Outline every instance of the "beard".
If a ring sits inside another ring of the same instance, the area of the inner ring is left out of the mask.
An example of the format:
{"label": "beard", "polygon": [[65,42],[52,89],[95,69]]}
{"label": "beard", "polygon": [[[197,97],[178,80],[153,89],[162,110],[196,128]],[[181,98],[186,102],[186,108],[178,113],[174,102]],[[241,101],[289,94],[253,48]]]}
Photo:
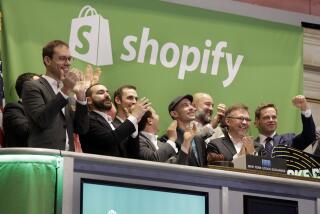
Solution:
{"label": "beard", "polygon": [[108,111],[112,108],[112,104],[110,100],[106,99],[105,99],[101,101],[95,101],[94,99],[92,103],[95,109],[101,111]]}
{"label": "beard", "polygon": [[196,115],[197,120],[203,124],[206,124],[211,122],[211,115],[209,116],[203,111],[198,111],[197,110]]}

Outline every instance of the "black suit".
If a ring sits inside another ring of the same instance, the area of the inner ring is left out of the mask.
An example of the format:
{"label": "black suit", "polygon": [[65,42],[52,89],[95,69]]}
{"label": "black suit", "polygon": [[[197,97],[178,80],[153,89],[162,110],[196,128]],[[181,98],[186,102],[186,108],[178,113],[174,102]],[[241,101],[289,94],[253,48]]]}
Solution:
{"label": "black suit", "polygon": [[[74,132],[79,134],[84,133],[88,130],[88,111],[87,106],[76,103],[76,110],[74,111],[70,103],[71,98],[65,99],[61,93],[55,94],[47,80],[41,77],[39,80],[25,82],[23,86],[23,91],[22,96],[23,104],[30,126],[30,133],[28,143],[28,147],[50,148],[53,149],[65,150],[66,140],[66,131],[67,129],[70,151],[74,151],[73,134]],[[64,107],[65,109],[65,113],[61,112]]]}
{"label": "black suit", "polygon": [[[305,116],[301,114],[302,123],[303,127],[302,132],[298,135],[293,134],[295,133],[290,133],[280,134],[282,135],[276,134],[273,138],[273,146],[282,145],[288,146],[294,148],[301,150],[303,150],[316,140],[316,130],[314,122],[312,116],[308,117],[305,117]],[[255,140],[255,142],[260,143],[260,139],[258,136]]]}
{"label": "black suit", "polygon": [[[222,154],[224,159],[224,161],[231,161],[233,160],[233,156],[238,153],[237,152],[236,149],[228,134],[224,137],[211,140],[207,146],[207,153]],[[264,148],[261,144],[254,142],[254,148],[256,152],[257,152],[259,156],[265,156],[266,154]]]}
{"label": "black suit", "polygon": [[4,138],[5,146],[8,147],[27,147],[28,145],[27,141],[28,143],[29,131],[30,131],[28,121],[22,104],[19,100],[19,102],[6,103],[3,114],[3,120]]}
{"label": "black suit", "polygon": [[[83,152],[104,155],[112,156],[123,157],[137,158],[139,153],[139,145],[138,138],[133,139],[129,136],[135,132],[135,128],[132,122],[128,120],[124,121],[119,127],[114,130],[113,131],[107,120],[97,113],[93,111],[89,113],[89,130],[86,134],[80,135],[80,141],[82,146]],[[126,149],[126,154],[123,153],[121,149],[121,142],[129,137],[129,140]]]}
{"label": "black suit", "polygon": [[146,135],[142,132],[139,133],[139,138],[140,150],[139,155],[140,159],[153,161],[162,162],[176,163],[177,164],[188,165],[188,154],[186,154],[181,150],[180,150],[177,155],[176,153],[172,146],[167,143],[163,143],[158,141],[157,146],[159,147],[157,151],[156,147],[154,145]]}
{"label": "black suit", "polygon": [[[194,140],[196,147],[196,151],[198,158],[195,155],[195,153],[193,149],[189,152],[188,165],[202,167],[207,165],[207,161],[206,144],[201,136],[195,136],[193,140]],[[177,137],[176,143],[179,150],[180,150],[184,139],[183,134],[184,136],[184,130],[177,128]],[[165,142],[168,140],[168,137],[165,135],[161,137],[160,141]]]}

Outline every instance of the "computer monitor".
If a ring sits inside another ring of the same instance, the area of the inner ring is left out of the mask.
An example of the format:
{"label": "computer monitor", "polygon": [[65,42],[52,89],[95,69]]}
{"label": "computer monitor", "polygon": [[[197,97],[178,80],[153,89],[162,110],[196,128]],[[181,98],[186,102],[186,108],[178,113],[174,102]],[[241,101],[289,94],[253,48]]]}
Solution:
{"label": "computer monitor", "polygon": [[208,193],[195,191],[177,189],[133,184],[85,179],[81,179],[81,214],[162,214],[186,214],[184,213],[193,214],[208,214]]}
{"label": "computer monitor", "polygon": [[270,198],[265,197],[261,197],[248,195],[244,195],[243,197],[244,203],[244,214],[257,214],[255,213],[264,214],[298,214],[298,202],[296,201],[287,200]]}

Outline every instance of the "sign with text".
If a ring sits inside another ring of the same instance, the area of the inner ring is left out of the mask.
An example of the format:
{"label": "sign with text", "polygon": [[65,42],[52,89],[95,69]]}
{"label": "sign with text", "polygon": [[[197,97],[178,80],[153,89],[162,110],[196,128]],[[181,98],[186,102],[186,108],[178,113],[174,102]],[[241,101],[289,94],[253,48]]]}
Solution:
{"label": "sign with text", "polygon": [[50,40],[59,39],[69,42],[71,52],[76,60],[73,66],[83,70],[88,63],[102,68],[101,82],[107,86],[112,94],[120,85],[129,84],[136,85],[139,97],[148,97],[161,117],[161,130],[165,130],[171,120],[167,111],[167,106],[174,97],[188,93],[205,92],[213,96],[215,104],[222,103],[228,104],[243,103],[248,105],[252,114],[256,106],[263,102],[272,102],[278,105],[280,132],[299,130],[300,122],[298,111],[291,104],[291,99],[294,95],[302,93],[303,64],[302,60],[303,30],[299,27],[265,21],[164,2],[157,0],[143,0],[131,1],[127,0],[83,1],[71,0],[67,2],[60,0],[38,0],[22,1],[1,0],[0,5],[3,16],[2,47],[2,55],[4,62],[4,71],[6,97],[9,101],[15,99],[14,84],[17,76],[24,72],[45,73],[41,57],[42,47]]}

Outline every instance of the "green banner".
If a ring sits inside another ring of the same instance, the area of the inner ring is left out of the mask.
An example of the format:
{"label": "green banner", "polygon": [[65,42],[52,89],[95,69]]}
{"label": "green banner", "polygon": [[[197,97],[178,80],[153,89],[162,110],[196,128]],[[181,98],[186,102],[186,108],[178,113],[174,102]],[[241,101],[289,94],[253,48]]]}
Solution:
{"label": "green banner", "polygon": [[[299,112],[291,105],[291,97],[302,92],[303,84],[303,65],[302,58],[303,36],[302,28],[244,17],[163,2],[156,0],[97,0],[93,1],[73,0],[66,1],[58,0],[1,0],[3,32],[3,54],[6,97],[8,101],[15,99],[14,84],[16,77],[23,72],[44,72],[41,55],[42,47],[50,40],[61,39],[69,42],[72,54],[76,59],[74,66],[83,70],[87,63],[101,67],[103,72],[101,79],[111,92],[124,83],[137,85],[139,97],[147,96],[161,117],[161,130],[165,130],[171,120],[166,107],[175,96],[189,93],[206,92],[212,95],[216,104],[221,102],[227,104],[243,103],[249,105],[252,119],[255,107],[262,102],[271,101],[278,106],[280,112],[279,119],[279,132],[298,130],[300,126]],[[252,129],[252,135],[257,132]]]}

